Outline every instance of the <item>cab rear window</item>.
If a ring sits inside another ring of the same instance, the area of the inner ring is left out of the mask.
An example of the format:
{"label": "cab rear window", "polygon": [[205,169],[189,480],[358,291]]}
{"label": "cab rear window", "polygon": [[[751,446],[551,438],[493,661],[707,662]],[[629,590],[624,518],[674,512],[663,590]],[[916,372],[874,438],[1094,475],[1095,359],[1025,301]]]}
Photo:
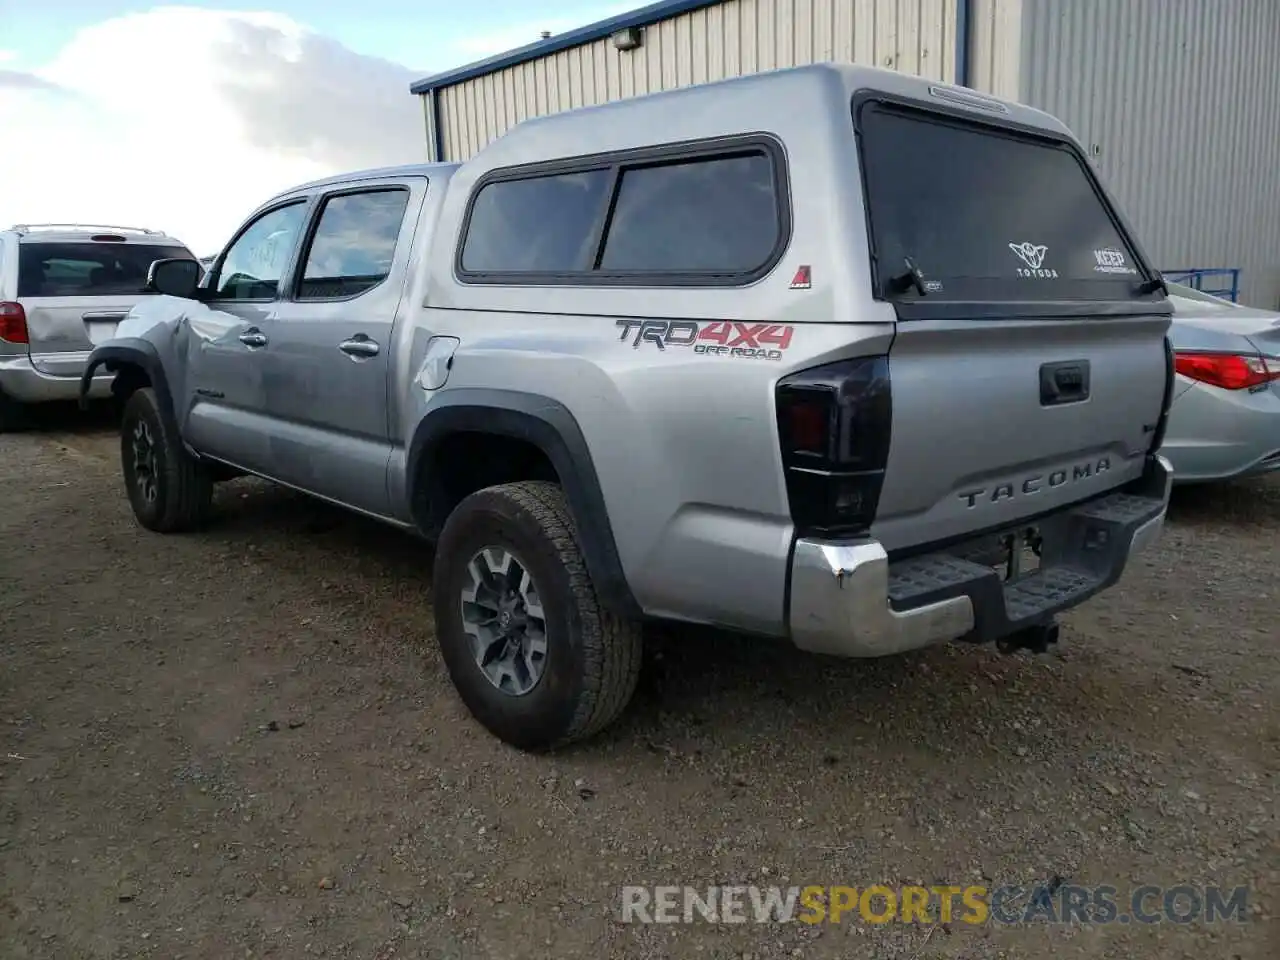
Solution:
{"label": "cab rear window", "polygon": [[878,103],[866,103],[858,113],[863,170],[878,283],[883,295],[934,300],[1136,300],[1144,274],[1079,154],[1064,144]]}
{"label": "cab rear window", "polygon": [[105,296],[139,294],[143,292],[149,267],[154,260],[168,258],[196,258],[185,247],[144,244],[89,242],[31,242],[20,245],[18,297]]}

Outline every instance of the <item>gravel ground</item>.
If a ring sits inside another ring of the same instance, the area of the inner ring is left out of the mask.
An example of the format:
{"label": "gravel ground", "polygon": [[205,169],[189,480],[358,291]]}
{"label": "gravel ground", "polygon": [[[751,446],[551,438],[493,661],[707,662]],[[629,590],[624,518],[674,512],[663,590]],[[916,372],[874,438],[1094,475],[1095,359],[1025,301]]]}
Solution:
{"label": "gravel ground", "polygon": [[[1067,617],[1060,647],[1041,657],[954,645],[886,661],[846,663],[796,655],[779,646],[679,629],[657,636],[638,696],[625,720],[600,739],[551,758],[524,755],[500,745],[468,719],[448,683],[430,630],[429,553],[408,537],[251,480],[220,488],[218,523],[199,535],[163,538],[138,529],[125,504],[110,426],[67,424],[0,440],[0,954],[5,960],[140,957],[567,958],[967,957],[1270,958],[1279,957],[1280,661],[1276,660],[1280,483],[1266,481],[1179,492],[1162,546],[1133,566],[1121,585]],[[619,921],[622,884],[1073,884],[1249,886],[1247,922],[1138,925],[1027,924],[647,925]]]}

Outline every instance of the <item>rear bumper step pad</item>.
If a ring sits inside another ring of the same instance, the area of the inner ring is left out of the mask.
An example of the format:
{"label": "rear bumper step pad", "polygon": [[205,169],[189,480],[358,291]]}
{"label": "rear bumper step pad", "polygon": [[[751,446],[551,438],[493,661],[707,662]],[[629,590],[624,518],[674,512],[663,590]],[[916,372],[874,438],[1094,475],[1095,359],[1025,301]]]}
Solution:
{"label": "rear bumper step pad", "polygon": [[974,629],[960,639],[988,642],[1044,622],[1114,584],[1121,577],[1129,557],[1154,540],[1163,521],[1168,497],[1163,482],[1151,489],[1114,493],[1036,522],[1042,537],[1039,569],[1006,582],[994,568],[965,558],[966,544],[958,544],[945,550],[889,564],[889,598],[892,609],[899,614],[959,596],[967,596],[973,606]]}

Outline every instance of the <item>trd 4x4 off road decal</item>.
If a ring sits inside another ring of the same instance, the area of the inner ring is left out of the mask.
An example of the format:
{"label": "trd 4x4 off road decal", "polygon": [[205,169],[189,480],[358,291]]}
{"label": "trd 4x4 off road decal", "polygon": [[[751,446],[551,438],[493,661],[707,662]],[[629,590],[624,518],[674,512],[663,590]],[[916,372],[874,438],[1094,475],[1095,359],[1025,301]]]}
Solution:
{"label": "trd 4x4 off road decal", "polygon": [[632,320],[621,319],[615,322],[621,330],[620,341],[631,340],[632,347],[638,349],[642,343],[651,343],[661,350],[671,347],[692,347],[695,353],[736,358],[780,360],[790,344],[795,329],[789,325],[719,321],[700,323],[693,321]]}

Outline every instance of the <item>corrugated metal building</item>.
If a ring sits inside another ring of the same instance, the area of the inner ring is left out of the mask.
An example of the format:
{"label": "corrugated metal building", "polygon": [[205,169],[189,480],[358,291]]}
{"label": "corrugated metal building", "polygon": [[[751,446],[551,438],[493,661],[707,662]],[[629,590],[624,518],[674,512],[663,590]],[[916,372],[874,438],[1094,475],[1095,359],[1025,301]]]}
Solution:
{"label": "corrugated metal building", "polygon": [[[663,0],[644,8],[420,81],[411,90],[422,98],[431,159],[464,160],[520,120],[552,112],[739,75],[829,59],[891,68],[960,84],[1046,109],[1066,122],[1087,146],[1156,260],[1167,270],[1219,268],[1237,270],[1241,302],[1280,308],[1280,74],[1275,57],[1280,44],[1280,4],[1274,0]],[[1204,278],[1204,289],[1229,289],[1237,278],[1228,274]]]}

